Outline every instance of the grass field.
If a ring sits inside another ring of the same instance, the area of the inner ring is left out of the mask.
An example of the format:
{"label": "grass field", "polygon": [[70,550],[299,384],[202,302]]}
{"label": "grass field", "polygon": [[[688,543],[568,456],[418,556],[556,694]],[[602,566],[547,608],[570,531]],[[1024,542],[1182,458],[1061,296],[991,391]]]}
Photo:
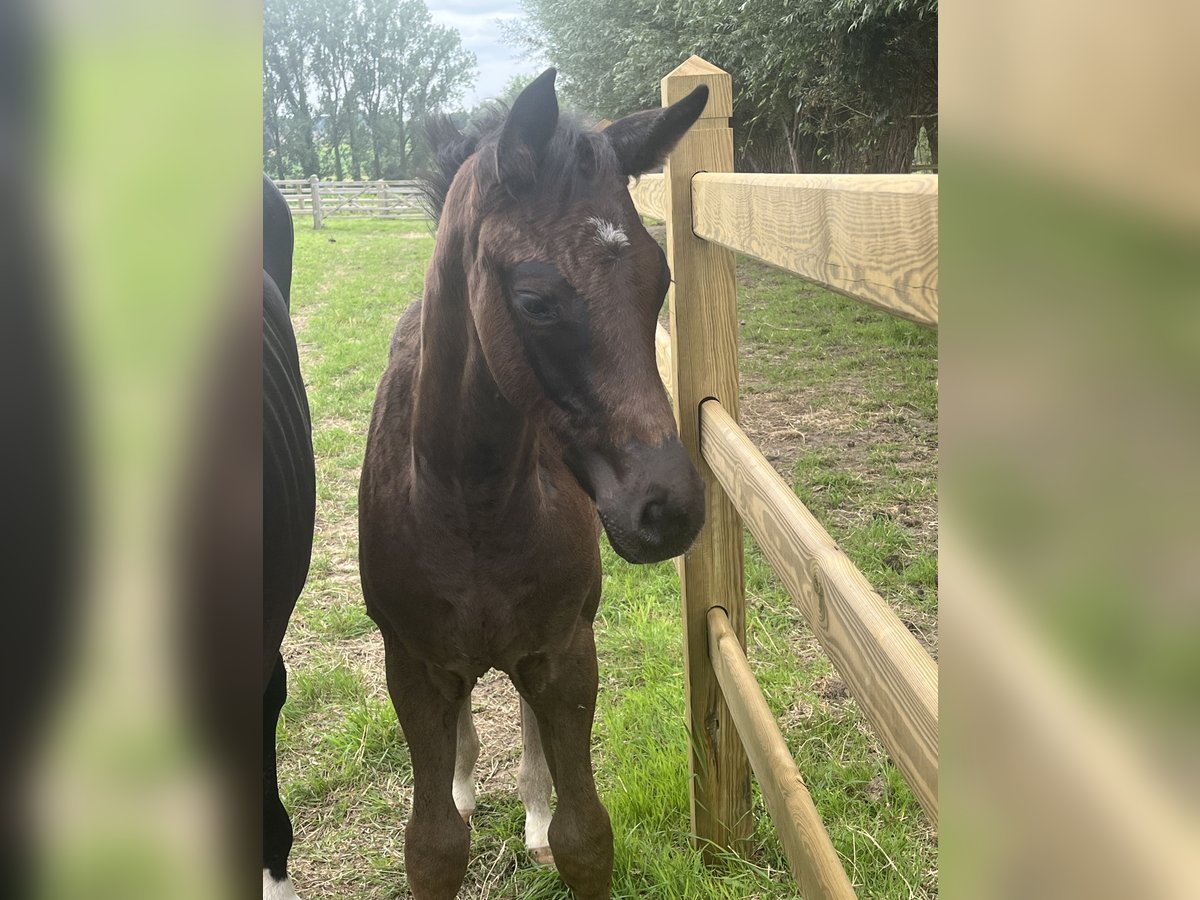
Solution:
{"label": "grass field", "polygon": [[[279,739],[280,780],[296,829],[292,874],[305,900],[407,896],[401,842],[412,782],[407,752],[384,686],[382,644],[362,605],[356,562],[356,491],[368,419],[394,321],[419,292],[433,243],[424,224],[331,220],[320,233],[298,223],[291,303],[313,415],[318,484],[317,534],[310,575],[283,648],[291,676]],[[937,336],[744,259],[738,267],[744,425],[761,448],[924,645],[937,653]],[[684,726],[678,584],[672,564],[632,567],[604,546],[604,595],[596,626],[602,676],[593,749],[598,788],[612,818],[615,836],[614,898],[775,898],[797,896],[771,824],[759,800],[752,854],[707,871],[688,841],[687,738]],[[937,895],[937,846],[930,824],[749,537],[747,543],[748,655],[860,897],[932,897]],[[494,672],[478,686],[472,700],[482,741],[472,859],[461,896],[476,898],[565,898],[569,895],[554,872],[534,868],[523,847],[523,813],[514,788],[519,741],[516,694]]]}

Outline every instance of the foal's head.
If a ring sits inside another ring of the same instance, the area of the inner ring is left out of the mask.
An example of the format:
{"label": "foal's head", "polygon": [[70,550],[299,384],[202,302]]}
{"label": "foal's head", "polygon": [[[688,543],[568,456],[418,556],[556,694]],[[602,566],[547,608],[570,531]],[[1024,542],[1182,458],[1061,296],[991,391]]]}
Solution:
{"label": "foal's head", "polygon": [[698,117],[708,98],[703,87],[669,108],[636,113],[597,133],[560,121],[551,68],[520,94],[504,121],[476,140],[454,134],[448,148],[442,139],[442,163],[447,185],[438,238],[462,249],[472,319],[488,367],[504,399],[527,415],[545,422],[563,446],[565,461],[580,484],[594,499],[614,550],[631,562],[652,562],[683,553],[700,529],[704,515],[702,483],[680,443],[655,360],[655,327],[671,278],[664,254],[642,225],[627,189],[628,178],[656,167]]}

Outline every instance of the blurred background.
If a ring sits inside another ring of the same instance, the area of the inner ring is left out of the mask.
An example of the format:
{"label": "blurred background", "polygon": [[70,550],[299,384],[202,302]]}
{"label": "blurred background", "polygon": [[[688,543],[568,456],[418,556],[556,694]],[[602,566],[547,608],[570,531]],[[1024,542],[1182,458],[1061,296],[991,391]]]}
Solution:
{"label": "blurred background", "polygon": [[[1197,586],[1200,422],[1200,160],[1196,120],[1200,6],[1180,2],[954,5],[941,17],[937,2],[568,2],[379,4],[376,20],[354,18],[368,4],[269,0],[263,10],[235,3],[61,2],[48,6],[8,2],[0,12],[0,234],[5,263],[0,300],[3,549],[12,627],[5,631],[5,801],[0,896],[187,897],[237,896],[243,857],[256,851],[256,802],[238,784],[256,776],[257,704],[206,688],[216,665],[252,677],[257,650],[255,541],[211,610],[189,589],[208,520],[195,512],[198,492],[256,524],[254,421],[228,417],[258,403],[257,347],[231,340],[259,267],[259,169],[276,177],[407,178],[422,161],[411,129],[431,110],[470,119],[487,98],[509,98],[546,64],[559,66],[563,96],[585,115],[610,118],[656,102],[656,78],[693,52],[734,73],[738,168],[765,171],[940,171],[943,144],[951,162],[940,218],[948,319],[940,335],[941,449],[942,885],[948,897],[1195,897],[1200,826],[1200,590]],[[357,47],[396,68],[367,73]],[[941,97],[919,90],[933,66]],[[248,773],[220,763],[245,758]]]}
{"label": "blurred background", "polygon": [[1185,46],[1200,30],[1200,11],[1191,3],[1153,3],[1133,11],[1116,4],[1018,4],[950,9],[942,19],[941,108],[950,167],[941,212],[943,276],[950,298],[941,338],[942,665],[942,883],[949,896],[1183,897],[1196,895],[1200,759],[1200,589],[1196,583],[1200,358],[1200,168],[1194,107],[1200,70]]}

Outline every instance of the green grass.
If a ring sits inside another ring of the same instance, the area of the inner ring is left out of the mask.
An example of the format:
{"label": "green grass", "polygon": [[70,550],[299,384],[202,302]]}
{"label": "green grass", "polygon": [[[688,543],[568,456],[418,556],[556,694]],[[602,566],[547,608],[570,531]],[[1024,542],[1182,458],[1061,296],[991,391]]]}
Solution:
{"label": "green grass", "polygon": [[[421,224],[331,220],[321,233],[297,226],[292,302],[314,421],[318,482],[317,538],[310,575],[284,647],[290,666],[289,699],[280,729],[279,756],[284,795],[297,829],[292,865],[300,893],[307,898],[380,898],[406,895],[401,841],[412,781],[407,752],[384,688],[380,641],[362,606],[356,568],[356,488],[368,418],[394,321],[420,291],[433,240]],[[744,419],[748,429],[868,578],[917,634],[936,648],[937,576],[936,537],[937,336],[753,263],[739,264]],[[672,565],[633,567],[604,545],[604,597],[596,625],[602,675],[593,753],[598,787],[612,817],[615,837],[614,898],[775,898],[797,896],[773,828],[757,795],[751,851],[707,870],[688,840],[687,770],[678,584]],[[936,897],[936,841],[920,807],[873,735],[752,540],[747,539],[748,655],[860,897]],[[480,778],[494,770],[480,794],[464,898],[564,898],[569,895],[554,872],[534,869],[523,849],[523,814],[507,769],[515,765],[519,746],[489,746],[486,722]],[[792,430],[780,438],[776,424],[789,422]]]}

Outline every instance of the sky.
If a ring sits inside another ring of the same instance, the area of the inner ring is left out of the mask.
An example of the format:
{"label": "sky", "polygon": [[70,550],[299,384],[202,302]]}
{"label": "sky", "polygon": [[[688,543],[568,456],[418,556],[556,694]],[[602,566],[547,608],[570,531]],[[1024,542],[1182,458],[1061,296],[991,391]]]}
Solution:
{"label": "sky", "polygon": [[524,14],[519,0],[425,0],[436,23],[452,27],[460,33],[464,47],[475,53],[478,65],[478,75],[475,88],[464,95],[462,104],[468,108],[487,98],[499,95],[510,78],[518,74],[536,75],[546,68],[544,60],[527,58],[520,49],[503,43],[499,23],[522,18]]}

